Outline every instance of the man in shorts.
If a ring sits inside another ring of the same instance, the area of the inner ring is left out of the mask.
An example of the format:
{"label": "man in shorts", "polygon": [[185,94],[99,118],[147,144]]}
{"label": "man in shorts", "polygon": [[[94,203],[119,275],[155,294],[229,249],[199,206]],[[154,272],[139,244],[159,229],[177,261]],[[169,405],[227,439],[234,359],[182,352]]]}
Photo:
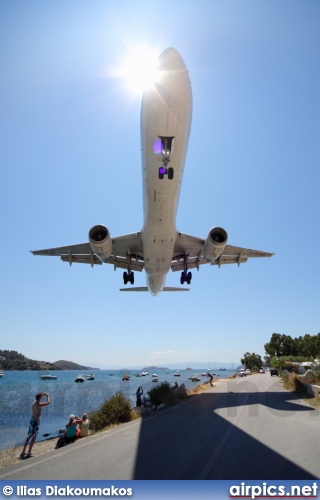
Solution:
{"label": "man in shorts", "polygon": [[[22,458],[28,458],[32,456],[31,454],[32,448],[36,439],[39,428],[40,423],[41,411],[42,407],[46,406],[50,404],[50,396],[46,393],[37,393],[35,397],[35,401],[32,405],[32,414],[30,422],[28,431],[28,435],[25,442],[23,450],[20,456]],[[43,402],[40,402],[41,398],[45,396],[47,400]],[[29,450],[26,455],[26,449],[29,443]]]}

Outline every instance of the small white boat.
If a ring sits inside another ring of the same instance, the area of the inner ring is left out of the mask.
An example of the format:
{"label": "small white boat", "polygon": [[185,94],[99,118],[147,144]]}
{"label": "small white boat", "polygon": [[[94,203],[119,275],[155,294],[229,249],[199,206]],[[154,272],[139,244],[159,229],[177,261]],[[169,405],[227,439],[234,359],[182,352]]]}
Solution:
{"label": "small white boat", "polygon": [[207,372],[204,372],[200,375],[203,376],[207,376]]}
{"label": "small white boat", "polygon": [[129,381],[130,379],[130,375],[128,374],[124,374],[122,378],[122,381]]}
{"label": "small white boat", "polygon": [[150,373],[147,371],[143,372],[142,371],[141,376],[146,376]]}
{"label": "small white boat", "polygon": [[75,380],[75,382],[80,383],[85,381],[84,376],[82,375],[78,375]]}
{"label": "small white boat", "polygon": [[180,376],[180,373],[178,369],[174,374],[174,376],[177,376],[175,377]]}
{"label": "small white boat", "polygon": [[0,378],[2,378],[4,374],[2,370],[0,372]]}
{"label": "small white boat", "polygon": [[94,374],[88,374],[87,376],[86,374],[86,379],[89,380],[95,380]]}
{"label": "small white boat", "polygon": [[41,375],[40,378],[42,380],[56,380],[57,378],[58,377],[53,375],[47,374],[45,375]]}
{"label": "small white boat", "polygon": [[158,375],[156,374],[152,374],[152,382],[158,382]]}
{"label": "small white boat", "polygon": [[201,381],[200,377],[196,374],[194,374],[191,378],[192,381],[194,382]]}

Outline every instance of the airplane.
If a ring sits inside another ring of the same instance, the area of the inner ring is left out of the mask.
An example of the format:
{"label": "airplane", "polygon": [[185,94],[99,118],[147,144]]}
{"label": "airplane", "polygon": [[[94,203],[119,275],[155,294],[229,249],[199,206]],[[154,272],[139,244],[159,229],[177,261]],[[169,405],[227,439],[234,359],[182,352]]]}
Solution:
{"label": "airplane", "polygon": [[141,111],[141,135],[144,221],[142,229],[138,232],[112,238],[107,227],[99,224],[90,229],[88,237],[89,242],[49,249],[30,251],[35,255],[60,256],[62,261],[71,263],[84,263],[92,265],[112,264],[115,268],[126,269],[123,273],[123,283],[134,285],[134,271],[146,271],[147,287],[123,287],[120,291],[150,292],[154,297],[163,291],[189,291],[184,287],[166,287],[165,282],[168,271],[181,272],[180,283],[190,285],[192,277],[191,269],[199,269],[202,264],[221,265],[235,263],[239,265],[246,262],[249,258],[272,257],[272,253],[232,246],[227,244],[228,236],[226,230],[220,227],[211,228],[206,239],[180,233],[176,227],[176,218],[191,125],[192,109],[192,98],[191,85],[187,68],[179,52],[173,48],[168,48],[158,58],[158,77],[153,86],[143,93]]}

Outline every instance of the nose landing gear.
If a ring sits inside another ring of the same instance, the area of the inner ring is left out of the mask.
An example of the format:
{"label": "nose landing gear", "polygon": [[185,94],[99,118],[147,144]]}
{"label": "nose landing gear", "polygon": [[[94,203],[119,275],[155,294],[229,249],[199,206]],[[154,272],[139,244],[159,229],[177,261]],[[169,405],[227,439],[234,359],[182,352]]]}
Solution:
{"label": "nose landing gear", "polygon": [[170,161],[172,150],[173,152],[173,147],[174,137],[169,137],[159,136],[160,144],[161,142],[162,154],[162,160],[163,164],[159,169],[158,173],[159,177],[159,179],[163,179],[164,175],[168,175],[168,180],[172,180],[174,176],[174,169],[171,167],[167,168]]}
{"label": "nose landing gear", "polygon": [[164,175],[168,175],[168,179],[171,180],[173,179],[174,175],[174,169],[171,167],[167,168],[167,164],[164,164],[163,166],[159,168],[159,179],[163,179],[164,177]]}

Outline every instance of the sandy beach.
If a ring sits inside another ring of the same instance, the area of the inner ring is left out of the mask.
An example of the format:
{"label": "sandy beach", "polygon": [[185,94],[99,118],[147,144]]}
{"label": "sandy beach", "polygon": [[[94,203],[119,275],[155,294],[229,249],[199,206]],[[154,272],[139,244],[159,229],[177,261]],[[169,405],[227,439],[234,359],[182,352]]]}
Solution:
{"label": "sandy beach", "polygon": [[[23,446],[17,446],[15,447],[0,451],[0,469],[4,468],[15,463],[20,462],[28,459],[21,459],[20,455],[23,449]],[[54,449],[56,445],[58,438],[47,440],[35,443],[33,447],[32,454],[33,456],[37,456],[50,451]]]}

